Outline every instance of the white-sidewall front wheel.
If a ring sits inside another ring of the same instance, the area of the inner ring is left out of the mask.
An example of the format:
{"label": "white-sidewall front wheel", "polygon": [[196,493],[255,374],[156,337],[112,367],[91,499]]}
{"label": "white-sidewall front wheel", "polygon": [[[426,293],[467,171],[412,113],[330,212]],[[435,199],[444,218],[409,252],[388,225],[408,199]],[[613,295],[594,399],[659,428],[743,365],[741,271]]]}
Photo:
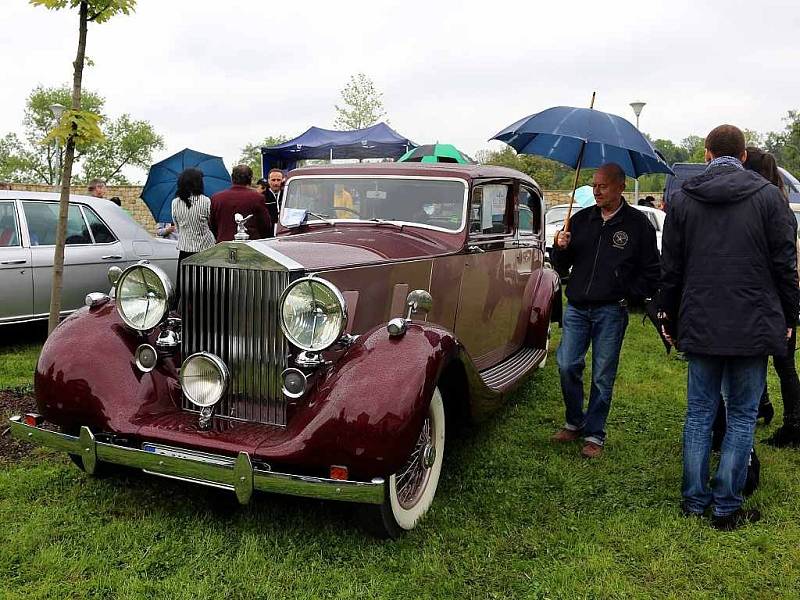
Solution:
{"label": "white-sidewall front wheel", "polygon": [[[391,475],[388,482],[388,507],[391,512],[391,516],[399,528],[406,531],[414,528],[431,506],[437,489],[442,466],[445,442],[445,413],[442,397],[437,387],[431,399],[427,420],[430,424],[430,445],[435,453],[432,464],[424,473],[424,481],[413,495],[405,501],[401,501],[402,489],[398,495],[398,482],[402,472]],[[420,456],[418,460],[424,458]]]}

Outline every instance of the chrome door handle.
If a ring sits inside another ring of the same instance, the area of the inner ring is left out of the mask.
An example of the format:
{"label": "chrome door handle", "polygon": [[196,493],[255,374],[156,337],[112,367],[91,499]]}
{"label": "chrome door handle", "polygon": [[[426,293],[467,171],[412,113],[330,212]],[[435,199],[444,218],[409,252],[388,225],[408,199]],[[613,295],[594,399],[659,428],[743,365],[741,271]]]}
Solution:
{"label": "chrome door handle", "polygon": [[106,256],[101,256],[102,260],[119,260],[123,258],[121,255],[104,255]]}
{"label": "chrome door handle", "polygon": [[486,251],[482,248],[478,246],[474,245],[471,245],[467,247],[467,251],[470,253],[485,253]]}
{"label": "chrome door handle", "polygon": [[0,264],[5,265],[13,265],[26,264],[28,260],[24,259],[18,259],[20,260],[15,260],[1,261]]}

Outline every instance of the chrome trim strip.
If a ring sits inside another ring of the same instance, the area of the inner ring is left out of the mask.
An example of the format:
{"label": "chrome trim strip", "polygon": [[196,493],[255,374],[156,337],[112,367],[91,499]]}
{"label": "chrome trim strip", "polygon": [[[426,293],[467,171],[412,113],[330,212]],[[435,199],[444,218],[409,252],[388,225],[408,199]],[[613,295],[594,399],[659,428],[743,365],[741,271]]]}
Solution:
{"label": "chrome trim strip", "polygon": [[268,238],[266,239],[248,241],[247,245],[290,270],[300,270],[304,269],[304,266],[291,258],[285,255],[266,243],[267,239],[273,239],[275,238]]}
{"label": "chrome trim strip", "polygon": [[378,477],[369,482],[337,480],[255,469],[248,454],[241,451],[231,466],[205,461],[198,455],[198,459],[179,458],[98,441],[87,427],[81,427],[81,438],[24,424],[20,415],[8,420],[13,437],[82,457],[93,469],[98,461],[138,468],[152,474],[185,480],[195,483],[233,490],[242,503],[249,501],[253,490],[314,498],[372,504],[381,504],[384,500],[384,480]]}

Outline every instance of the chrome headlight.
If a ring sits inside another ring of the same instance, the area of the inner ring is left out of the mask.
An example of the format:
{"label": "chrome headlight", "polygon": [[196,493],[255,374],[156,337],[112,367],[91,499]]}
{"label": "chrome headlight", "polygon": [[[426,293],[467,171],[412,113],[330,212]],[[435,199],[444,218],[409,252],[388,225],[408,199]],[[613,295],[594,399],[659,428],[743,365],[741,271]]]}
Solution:
{"label": "chrome headlight", "polygon": [[286,289],[282,296],[280,320],[283,333],[292,344],[305,351],[318,352],[326,349],[341,337],[347,322],[346,308],[343,296],[335,286],[327,281],[316,277],[308,277],[297,280]]}
{"label": "chrome headlight", "polygon": [[124,322],[132,328],[141,331],[150,330],[160,323],[168,311],[173,299],[173,286],[168,276],[158,267],[144,263],[138,263],[127,268],[120,274],[115,286],[115,295],[117,311]]}
{"label": "chrome headlight", "polygon": [[210,407],[217,403],[222,397],[227,387],[230,376],[228,368],[220,358],[210,353],[201,352],[189,356],[183,363],[180,373],[180,380],[183,392],[188,400],[200,408]]}

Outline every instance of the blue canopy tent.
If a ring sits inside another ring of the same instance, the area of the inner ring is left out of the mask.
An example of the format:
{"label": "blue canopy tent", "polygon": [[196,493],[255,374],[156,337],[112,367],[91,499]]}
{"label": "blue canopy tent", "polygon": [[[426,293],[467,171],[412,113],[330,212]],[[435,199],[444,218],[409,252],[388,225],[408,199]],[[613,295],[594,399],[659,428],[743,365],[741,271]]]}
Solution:
{"label": "blue canopy tent", "polygon": [[298,161],[309,159],[327,159],[398,158],[417,145],[399,134],[383,122],[363,129],[344,131],[338,131],[312,127],[298,137],[276,146],[262,147],[262,167],[265,174],[272,168],[290,170],[296,167]]}

